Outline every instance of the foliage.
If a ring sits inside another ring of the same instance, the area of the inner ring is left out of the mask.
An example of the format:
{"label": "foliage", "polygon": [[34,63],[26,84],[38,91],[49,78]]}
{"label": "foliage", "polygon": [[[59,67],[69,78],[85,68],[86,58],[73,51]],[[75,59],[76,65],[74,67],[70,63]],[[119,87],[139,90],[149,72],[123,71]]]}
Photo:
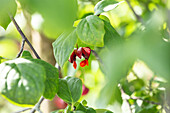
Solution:
{"label": "foliage", "polygon": [[[129,112],[141,113],[152,112],[169,112],[169,107],[167,95],[169,90],[170,58],[169,30],[170,28],[167,16],[165,12],[169,12],[168,5],[166,7],[166,3],[160,0],[147,2],[142,0],[136,2],[127,0],[118,2],[114,0],[104,0],[100,1],[96,4],[95,0],[92,0],[91,8],[95,11],[90,13],[86,8],[86,1],[68,0],[57,1],[53,0],[46,1],[46,0],[32,0],[0,0],[0,25],[5,29],[6,29],[11,19],[24,40],[18,56],[22,53],[20,58],[9,59],[2,55],[0,57],[0,94],[8,100],[13,103],[20,106],[36,106],[32,109],[38,110],[43,98],[52,100],[56,95],[62,99],[68,104],[66,108],[51,112],[54,113],[58,113],[62,112],[71,113],[113,113],[114,109],[108,110],[107,111],[108,105],[112,105],[117,103],[123,106],[124,103],[127,103]],[[42,60],[33,58],[29,51],[23,51],[24,45],[27,42],[31,49],[36,56],[38,55],[18,26],[13,17],[16,13],[17,8],[22,11],[25,15],[29,14],[30,15],[37,13],[43,17],[43,22],[39,32],[41,32],[50,38],[56,39],[52,45],[55,59],[59,68],[57,68]],[[84,88],[86,84],[88,92],[82,95],[82,85]],[[79,10],[85,11],[82,16],[76,15]],[[94,104],[90,104],[92,100],[95,100]],[[133,11],[128,14],[129,9]],[[130,15],[135,15],[131,19]],[[81,7],[82,3],[85,7]],[[131,3],[135,4],[132,7]],[[141,71],[139,66],[142,66]],[[120,17],[115,16],[116,14]]]}
{"label": "foliage", "polygon": [[70,32],[68,32],[61,34],[57,39],[59,40],[57,40],[53,43],[54,53],[56,60],[60,66],[63,66],[68,59],[71,54],[71,53],[74,49],[74,47],[77,41],[77,36],[75,32],[77,31],[73,30],[70,34]]}
{"label": "foliage", "polygon": [[87,43],[87,44],[99,47],[101,47],[105,44],[102,43],[104,43],[103,41],[103,37],[105,33],[104,28],[104,24],[102,20],[96,16],[92,15],[91,15],[89,16],[88,16],[84,19],[81,20],[77,27],[77,32],[78,36],[82,42]]}
{"label": "foliage", "polygon": [[14,16],[16,14],[17,6],[16,2],[13,0],[1,0],[0,9],[1,10],[0,13],[1,16],[0,21],[0,25],[5,29],[6,29],[10,22],[11,21],[9,15],[10,14]]}
{"label": "foliage", "polygon": [[71,77],[67,77],[63,79],[60,79],[59,82],[59,91],[57,92],[58,96],[64,100],[65,101],[72,104],[77,101],[78,101],[81,95],[82,91],[82,83],[80,79]]}
{"label": "foliage", "polygon": [[[30,61],[26,59],[20,58],[17,59],[4,62],[0,65],[1,83],[1,94],[3,95],[12,101],[19,104],[33,105],[36,104],[42,94],[43,94],[45,86],[44,87],[45,75],[45,71],[43,67],[42,66]],[[33,75],[35,76],[32,76]]]}

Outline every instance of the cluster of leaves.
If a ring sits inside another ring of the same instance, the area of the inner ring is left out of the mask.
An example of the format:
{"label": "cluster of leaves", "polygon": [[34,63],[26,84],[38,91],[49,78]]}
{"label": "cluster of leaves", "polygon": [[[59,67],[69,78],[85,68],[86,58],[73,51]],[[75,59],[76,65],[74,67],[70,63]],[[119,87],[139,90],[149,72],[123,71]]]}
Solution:
{"label": "cluster of leaves", "polygon": [[7,98],[11,101],[17,104],[24,105],[35,105],[38,101],[41,96],[43,96],[48,99],[53,99],[56,94],[65,101],[72,104],[73,103],[79,100],[80,97],[82,93],[82,83],[80,79],[72,77],[68,77],[60,79],[58,78],[59,74],[58,73],[58,69],[44,61],[39,59],[33,59],[31,55],[28,51],[24,51],[21,58],[19,58],[12,60],[7,61],[0,64],[0,75],[1,85],[0,83],[1,88],[0,90],[1,94]]}
{"label": "cluster of leaves", "polygon": [[74,105],[74,111],[71,111],[71,106],[69,105],[68,104],[67,108],[58,110],[56,111],[50,112],[53,113],[58,113],[62,112],[71,113],[114,113],[110,111],[105,109],[94,109],[90,107],[87,106],[87,102],[88,101],[84,100],[81,102],[76,102]]}
{"label": "cluster of leaves", "polygon": [[[6,61],[0,64],[0,81],[1,79],[0,90],[1,94],[10,101],[18,105],[24,106],[35,105],[42,96],[48,99],[53,99],[56,94],[66,102],[72,105],[79,100],[82,93],[82,83],[80,79],[72,77],[68,77],[59,79],[58,69],[44,61],[39,59],[34,59],[28,51],[24,51],[21,58],[17,58],[13,60]],[[74,48],[74,47],[79,39],[80,43],[87,44],[91,46],[102,47],[104,46],[104,35],[106,35],[105,30],[105,23],[111,27],[110,23],[104,20],[100,19],[96,14],[99,15],[101,13],[105,11],[103,9],[106,5],[104,0],[104,4],[97,4],[95,9],[96,13],[93,15],[88,16],[80,21],[76,29],[74,29],[68,32],[63,33],[53,44],[55,57],[59,65],[62,67],[67,60]],[[36,1],[19,1],[24,9],[28,11],[32,14],[37,11],[41,14],[45,20],[45,24],[48,20],[48,24],[43,28],[57,29],[53,28],[49,21],[64,12],[62,12],[57,9],[52,9],[54,8],[50,6],[56,1],[47,2],[43,1],[41,5]],[[10,1],[5,1],[0,5],[6,6],[5,4],[9,3],[16,7],[11,7],[11,11],[10,9],[8,13],[7,10],[2,14],[4,19],[0,21],[1,23],[0,25],[6,29],[10,21],[4,21],[5,19],[10,20],[9,15],[13,16],[15,15],[17,6],[14,0]],[[80,103],[75,103],[76,111],[80,110],[85,112],[89,111],[90,112],[95,110],[91,108],[86,108],[82,109],[81,106],[84,106]],[[57,27],[62,25],[65,29],[65,25],[69,25],[69,23],[61,23],[60,19],[69,18],[70,21],[66,21],[69,22],[73,20],[72,18],[64,16],[62,17],[60,16],[59,20],[52,24],[58,24]],[[45,6],[48,5],[52,8],[51,9],[45,10],[38,10]],[[52,10],[59,11],[56,15],[47,12]],[[67,0],[63,2],[59,2],[58,6],[64,5]],[[70,11],[74,12],[75,8],[74,6],[73,11],[68,8]],[[55,8],[59,8],[56,5]],[[110,3],[115,3],[114,1]],[[68,10],[66,12],[69,14]],[[68,1],[71,2],[73,1]],[[73,17],[74,18],[74,14]]]}
{"label": "cluster of leaves", "polygon": [[[18,104],[29,105],[34,105],[39,99],[43,94],[44,96],[45,97],[51,99],[56,95],[54,94],[58,91],[58,87],[54,84],[58,84],[58,71],[56,68],[42,60],[38,59],[33,59],[29,52],[25,51],[22,56],[23,57],[12,60],[7,61],[0,64],[0,78],[2,83],[0,84],[1,88],[1,94],[3,95],[11,101]],[[48,70],[50,69],[51,71]],[[52,90],[50,89],[53,88]]]}
{"label": "cluster of leaves", "polygon": [[[114,40],[121,40],[120,36],[119,35],[117,32],[112,26],[106,16],[98,16],[102,13],[113,9],[120,4],[120,3],[113,1],[109,1],[105,0],[107,1],[101,1],[97,4],[96,5],[94,9],[95,13],[94,15],[89,15],[84,18],[80,20],[76,21],[76,25],[73,26],[77,28],[74,28],[73,30],[66,32],[59,36],[53,44],[54,51],[54,55],[58,64],[62,67],[68,59],[74,49],[75,45],[77,44],[80,46],[85,46],[93,48],[96,47],[103,47],[104,45],[104,43],[114,43]],[[114,7],[110,7],[105,10],[108,5],[114,5]]]}
{"label": "cluster of leaves", "polygon": [[[162,108],[163,109],[167,107],[165,103],[166,102],[165,98],[166,96],[165,89],[163,88],[163,84],[166,84],[162,81],[156,80],[157,77],[152,77],[147,83],[143,80],[139,78],[137,78],[131,81],[129,81],[126,79],[121,79],[120,83],[121,85],[121,87],[120,87],[124,94],[125,96],[125,94],[129,96],[128,98],[125,98],[129,104],[130,105],[130,109],[135,110],[135,112],[139,113],[152,112],[156,113],[157,112],[162,112]],[[162,87],[163,89],[161,89]],[[132,107],[133,106],[135,107]]]}
{"label": "cluster of leaves", "polygon": [[[169,43],[164,41],[163,38],[167,38],[166,32],[161,32],[163,37],[160,34],[160,27],[162,31],[162,20],[159,18],[155,20],[155,17],[161,13],[155,11],[148,20],[152,22],[145,21],[141,26],[145,30],[137,29],[127,40],[121,37],[111,24],[109,20],[106,16],[101,15],[102,13],[113,9],[123,2],[117,2],[113,0],[103,0],[97,3],[94,8],[94,14],[86,16],[79,20],[75,21],[76,16],[77,8],[77,0],[66,0],[60,1],[52,0],[49,2],[45,0],[41,0],[41,5],[38,0],[18,0],[22,8],[32,14],[36,12],[42,15],[44,21],[42,29],[46,35],[55,38],[59,32],[66,31],[60,35],[53,44],[54,54],[56,61],[62,69],[68,60],[76,45],[76,44],[82,47],[89,47],[96,50],[103,62],[100,62],[100,68],[106,76],[106,83],[101,92],[98,99],[100,106],[105,106],[114,102],[117,101],[122,104],[121,90],[123,90],[130,98],[128,101],[131,106],[135,104],[135,112],[157,112],[159,106],[149,102],[157,102],[161,99],[162,93],[157,87],[154,91],[147,91],[144,87],[145,85],[143,80],[138,78],[130,82],[121,79],[126,77],[137,59],[144,61],[154,72],[169,80],[170,69],[170,63],[168,62],[170,58],[169,50],[170,48]],[[82,82],[79,78],[71,77],[59,78],[59,74],[58,69],[44,61],[39,59],[33,59],[29,52],[24,51],[21,57],[1,63],[1,59],[5,59],[0,56],[0,93],[6,98],[16,104],[24,106],[25,105],[35,105],[42,96],[48,99],[53,99],[56,94],[68,104],[67,108],[63,110],[55,111],[53,113],[63,112],[74,113],[84,113],[82,112],[91,113],[112,113],[111,111],[95,109],[88,107],[86,101],[78,102],[82,94]],[[17,6],[15,0],[4,0],[0,5],[4,11],[0,12],[0,14],[3,18],[0,19],[0,25],[6,29],[10,21],[8,14],[14,16],[16,12]],[[140,107],[137,100],[142,100],[143,102]],[[117,84],[120,82],[122,89],[118,89]],[[11,7],[5,7],[8,2]],[[74,28],[72,28],[73,21],[75,20]],[[162,101],[159,105],[165,105]],[[132,96],[141,97],[139,98],[133,98]],[[163,29],[163,31],[168,31],[168,30]],[[135,89],[128,89],[132,87]],[[57,29],[58,33],[55,33]],[[154,89],[151,86],[150,89]]]}

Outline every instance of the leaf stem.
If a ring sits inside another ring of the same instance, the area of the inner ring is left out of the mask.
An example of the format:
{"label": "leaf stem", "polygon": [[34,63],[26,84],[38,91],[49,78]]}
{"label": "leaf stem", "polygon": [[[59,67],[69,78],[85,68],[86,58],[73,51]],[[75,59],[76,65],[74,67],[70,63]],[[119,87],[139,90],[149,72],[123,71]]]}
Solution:
{"label": "leaf stem", "polygon": [[9,14],[10,18],[14,24],[16,28],[20,34],[23,40],[24,39],[25,40],[35,55],[39,60],[40,58],[39,56],[33,47],[32,45],[24,34],[15,20],[13,16]]}
{"label": "leaf stem", "polygon": [[17,58],[19,58],[21,55],[24,49],[25,41],[25,39],[22,39],[21,49],[20,50],[16,57]]}
{"label": "leaf stem", "polygon": [[30,108],[25,108],[19,111],[13,113],[19,113],[32,109]]}
{"label": "leaf stem", "polygon": [[62,67],[58,66],[59,74],[59,78],[63,78],[61,68]]}
{"label": "leaf stem", "polygon": [[91,51],[98,61],[102,64],[103,64],[103,62],[98,55],[94,50],[91,50]]}
{"label": "leaf stem", "polygon": [[136,73],[133,69],[132,67],[131,71],[134,76],[138,79],[140,79]]}

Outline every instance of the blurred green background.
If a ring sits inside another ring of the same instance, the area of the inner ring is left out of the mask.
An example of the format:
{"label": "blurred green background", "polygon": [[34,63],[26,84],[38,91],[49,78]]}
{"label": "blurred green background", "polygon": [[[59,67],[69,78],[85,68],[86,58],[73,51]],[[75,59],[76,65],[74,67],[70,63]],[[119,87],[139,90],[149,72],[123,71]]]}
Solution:
{"label": "blurred green background", "polygon": [[[105,48],[94,48],[103,62],[103,64],[97,61],[94,55],[91,55],[90,62],[90,66],[85,68],[79,68],[75,71],[69,62],[66,63],[63,71],[63,75],[80,77],[85,85],[91,90],[87,95],[82,97],[80,100],[86,99],[89,106],[93,106],[95,108],[106,108],[111,110],[116,113],[130,113],[127,100],[121,98],[122,91],[117,87],[119,82],[125,93],[132,97],[134,95],[142,98],[161,103],[162,107],[156,106],[156,108],[150,104],[140,105],[139,102],[133,100],[129,100],[130,105],[134,105],[139,108],[135,108],[135,112],[146,112],[143,110],[154,109],[166,109],[165,104],[168,104],[169,96],[168,98],[169,93],[168,81],[170,80],[170,35],[170,0],[126,0],[113,10],[100,14],[107,17],[112,25],[120,35],[124,41],[120,43],[116,42],[110,43],[105,42]],[[15,18],[21,28],[32,43],[36,50],[43,60],[55,65],[54,57],[52,51],[52,42],[64,31],[70,29],[73,25],[73,21],[84,18],[86,16],[94,13],[94,6],[100,0],[78,0],[78,2],[75,0],[64,0],[61,2],[57,2],[54,0],[50,0],[45,2],[39,3],[39,1],[30,0],[19,0],[20,2],[17,1],[18,8]],[[4,57],[7,59],[14,59],[20,49],[22,39],[12,23],[11,22],[5,31],[1,26],[0,29],[0,56]],[[16,111],[20,108],[13,105],[0,96],[0,112],[7,113]],[[130,3],[134,11],[133,12],[128,3]],[[29,50],[26,44],[25,50]],[[166,91],[159,88],[166,88]],[[133,13],[135,12],[138,17]],[[166,94],[167,98],[164,98]],[[164,113],[167,110],[163,110]]]}

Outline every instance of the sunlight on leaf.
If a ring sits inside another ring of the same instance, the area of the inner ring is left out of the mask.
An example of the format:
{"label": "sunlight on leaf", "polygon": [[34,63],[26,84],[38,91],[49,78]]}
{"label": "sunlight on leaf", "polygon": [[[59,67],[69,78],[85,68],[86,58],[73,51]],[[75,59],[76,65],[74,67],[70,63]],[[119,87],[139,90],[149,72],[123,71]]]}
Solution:
{"label": "sunlight on leaf", "polygon": [[104,22],[98,17],[94,15],[89,15],[91,16],[88,16],[80,21],[77,27],[77,33],[80,40],[85,43],[91,45],[95,46],[100,47],[104,46],[104,42],[103,40],[105,32],[104,27]]}
{"label": "sunlight on leaf", "polygon": [[115,8],[119,5],[125,1],[118,2],[114,0],[103,0],[99,2],[95,5],[94,12],[96,13],[93,15],[98,15],[104,12],[110,11],[111,10]]}
{"label": "sunlight on leaf", "polygon": [[29,60],[21,58],[18,58],[18,59],[7,61],[0,64],[0,93],[14,103],[15,103],[18,105],[32,105],[36,104],[43,93],[45,88],[44,83],[46,77],[45,76],[45,71],[43,67]]}
{"label": "sunlight on leaf", "polygon": [[13,16],[15,16],[17,8],[17,4],[16,4],[15,0],[0,0],[0,24],[5,30],[11,21],[11,20],[9,16],[9,14]]}

